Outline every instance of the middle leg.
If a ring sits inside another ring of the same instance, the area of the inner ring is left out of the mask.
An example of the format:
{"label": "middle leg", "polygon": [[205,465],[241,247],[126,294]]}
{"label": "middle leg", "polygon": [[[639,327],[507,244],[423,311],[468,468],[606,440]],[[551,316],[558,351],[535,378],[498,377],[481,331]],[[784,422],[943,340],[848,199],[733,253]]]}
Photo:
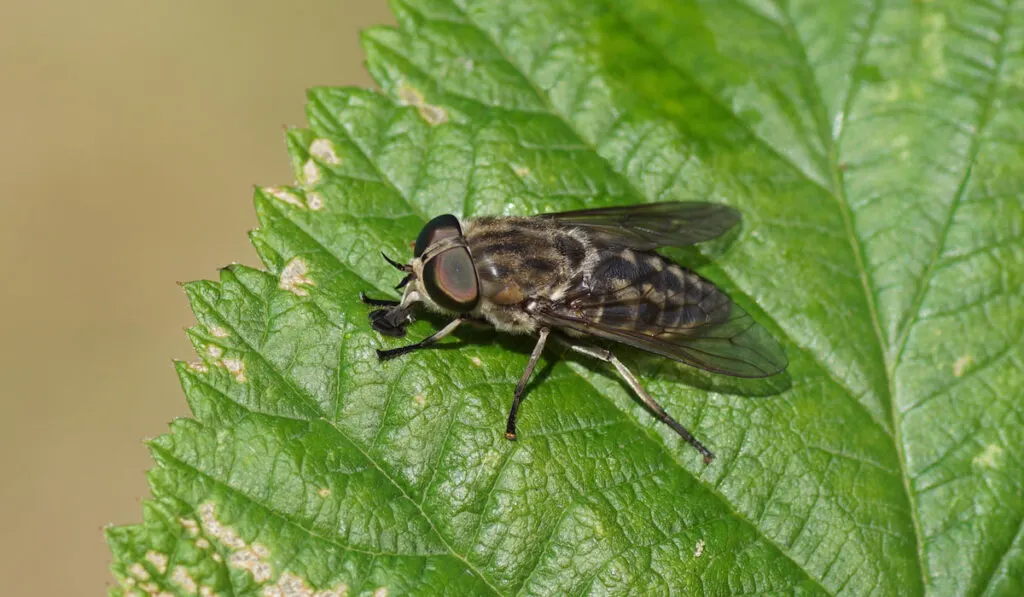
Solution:
{"label": "middle leg", "polygon": [[517,439],[516,430],[516,422],[517,414],[525,388],[536,366],[550,332],[550,329],[545,327],[540,329],[538,341],[532,352],[528,363],[514,392],[513,402],[510,413],[508,417],[505,435],[506,439],[513,440]]}

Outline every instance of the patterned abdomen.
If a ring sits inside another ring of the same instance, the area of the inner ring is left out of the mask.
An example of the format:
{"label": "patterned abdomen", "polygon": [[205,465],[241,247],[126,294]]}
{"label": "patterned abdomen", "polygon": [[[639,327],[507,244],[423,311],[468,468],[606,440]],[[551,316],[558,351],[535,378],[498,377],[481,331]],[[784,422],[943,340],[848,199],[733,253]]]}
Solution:
{"label": "patterned abdomen", "polygon": [[729,318],[731,303],[727,296],[706,280],[655,253],[634,251],[629,249],[607,248],[598,251],[598,260],[589,277],[589,287],[583,286],[570,292],[567,298],[570,309],[585,319],[616,329],[631,330],[655,337],[686,336],[691,329],[696,333],[698,326],[723,322]]}

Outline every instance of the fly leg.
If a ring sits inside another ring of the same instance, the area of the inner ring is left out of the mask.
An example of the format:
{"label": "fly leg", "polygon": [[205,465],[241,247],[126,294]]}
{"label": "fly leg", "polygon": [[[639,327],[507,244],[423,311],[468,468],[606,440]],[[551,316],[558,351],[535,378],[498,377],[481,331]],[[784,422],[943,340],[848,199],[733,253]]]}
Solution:
{"label": "fly leg", "polygon": [[525,388],[535,368],[550,333],[550,329],[545,327],[540,329],[538,340],[532,352],[527,365],[515,389],[512,406],[508,417],[505,435],[506,439],[513,440],[517,439],[516,430],[516,422],[517,414]]}
{"label": "fly leg", "polygon": [[646,391],[632,372],[613,355],[610,351],[583,344],[576,344],[568,339],[555,336],[573,350],[583,354],[612,364],[621,376],[641,400],[656,417],[667,425],[701,454],[705,464],[709,464],[715,455],[702,444],[685,428],[666,412],[662,406],[652,397]]}
{"label": "fly leg", "polygon": [[388,350],[377,350],[377,355],[379,360],[386,360],[400,356],[419,349],[427,347],[442,339],[453,332],[464,320],[461,318],[456,318],[440,330],[416,343]]}
{"label": "fly leg", "polygon": [[373,306],[397,306],[401,302],[392,300],[384,299],[376,299],[368,297],[364,292],[360,292],[360,298],[362,303]]}

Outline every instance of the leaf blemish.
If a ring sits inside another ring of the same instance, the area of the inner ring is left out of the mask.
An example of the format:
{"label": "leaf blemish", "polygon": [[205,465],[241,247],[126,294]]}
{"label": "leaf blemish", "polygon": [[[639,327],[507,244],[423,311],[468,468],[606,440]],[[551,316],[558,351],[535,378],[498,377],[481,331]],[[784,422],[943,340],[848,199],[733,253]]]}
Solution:
{"label": "leaf blemish", "polygon": [[961,377],[963,374],[967,366],[973,362],[972,356],[968,355],[964,355],[958,359],[953,364],[952,368],[954,377]]}
{"label": "leaf blemish", "polygon": [[330,165],[337,165],[341,163],[341,160],[337,154],[330,140],[325,138],[318,138],[311,143],[309,149],[310,154],[321,161]]}
{"label": "leaf blemish", "polygon": [[327,488],[320,488],[317,493],[320,497],[325,498],[329,497],[331,493],[329,489]]}
{"label": "leaf blemish", "polygon": [[250,572],[256,582],[261,583],[265,582],[271,578],[272,574],[272,569],[270,564],[266,560],[270,554],[269,550],[263,545],[257,543],[249,547],[233,552],[229,558],[231,565]]}
{"label": "leaf blemish", "polygon": [[168,561],[168,555],[151,550],[145,554],[146,560],[150,562],[157,570],[162,575],[166,573]]}
{"label": "leaf blemish", "polygon": [[269,187],[264,187],[263,191],[267,194],[279,200],[297,207],[304,207],[303,202],[295,195],[279,187],[273,186]]}
{"label": "leaf blemish", "polygon": [[703,555],[705,547],[705,543],[703,539],[699,539],[695,546],[694,555],[693,553],[694,558],[699,558]]}
{"label": "leaf blemish", "polygon": [[215,325],[209,328],[209,333],[215,337],[224,338],[229,336],[229,332],[223,328]]}
{"label": "leaf blemish", "polygon": [[447,111],[443,108],[439,106],[427,103],[423,94],[416,88],[406,85],[402,85],[398,91],[398,96],[403,104],[415,107],[421,116],[429,125],[436,125],[447,123],[449,119]]}
{"label": "leaf blemish", "polygon": [[281,574],[277,582],[273,585],[264,586],[262,593],[263,597],[345,597],[348,593],[348,587],[344,584],[340,584],[333,588],[320,591],[316,591],[309,586],[304,579],[288,571]]}
{"label": "leaf blemish", "polygon": [[[249,546],[231,527],[221,524],[215,515],[215,505],[212,501],[201,505],[199,510],[203,528],[210,535],[216,538],[234,551],[228,558],[232,566],[249,571],[256,582],[261,583],[266,582],[272,575],[272,568],[266,560],[271,556],[269,550],[263,545],[256,543]],[[219,561],[218,554],[214,554],[214,558]]]}
{"label": "leaf blemish", "polygon": [[187,518],[179,518],[179,522],[185,529],[187,533],[190,537],[194,537],[198,535],[199,531],[198,524],[195,520]]}
{"label": "leaf blemish", "polygon": [[482,367],[483,364],[480,358],[475,356],[471,356],[470,360],[474,365],[478,367]]}
{"label": "leaf blemish", "polygon": [[304,164],[302,169],[304,186],[311,187],[316,185],[320,182],[321,178],[320,170],[314,159],[310,158]]}
{"label": "leaf blemish", "polygon": [[315,285],[315,282],[306,276],[308,272],[308,268],[305,262],[300,258],[296,257],[286,264],[280,275],[278,287],[293,293],[298,296],[308,296],[309,292],[301,286],[308,285]]}
{"label": "leaf blemish", "polygon": [[241,359],[231,358],[225,358],[221,360],[221,364],[234,376],[237,382],[242,383],[246,381],[245,372],[245,367],[244,363]]}
{"label": "leaf blemish", "polygon": [[131,565],[129,569],[129,573],[140,580],[148,580],[150,576],[147,570],[140,564],[136,562]]}
{"label": "leaf blemish", "polygon": [[424,406],[425,402],[425,398],[423,395],[419,394],[415,394],[413,397],[414,401],[420,406]]}
{"label": "leaf blemish", "polygon": [[318,211],[324,207],[324,202],[322,194],[318,192],[311,192],[306,194],[307,205],[310,209],[314,211]]}
{"label": "leaf blemish", "polygon": [[1002,467],[1002,458],[1004,450],[1001,446],[994,444],[988,444],[985,449],[972,460],[972,463],[978,466],[993,469]]}
{"label": "leaf blemish", "polygon": [[172,581],[190,593],[195,593],[198,589],[198,585],[184,566],[176,566],[172,574],[171,579]]}
{"label": "leaf blemish", "polygon": [[232,549],[240,549],[245,547],[246,543],[237,534],[232,528],[222,525],[217,519],[215,515],[215,504],[210,501],[201,505],[199,511],[203,527],[207,533],[211,535]]}
{"label": "leaf blemish", "polygon": [[[212,344],[207,346],[207,353],[215,360],[214,365],[224,368],[234,376],[236,381],[240,383],[246,382],[244,362],[238,358],[223,357],[225,351],[220,347]],[[204,373],[208,370],[206,366],[198,367],[191,367],[192,369]]]}

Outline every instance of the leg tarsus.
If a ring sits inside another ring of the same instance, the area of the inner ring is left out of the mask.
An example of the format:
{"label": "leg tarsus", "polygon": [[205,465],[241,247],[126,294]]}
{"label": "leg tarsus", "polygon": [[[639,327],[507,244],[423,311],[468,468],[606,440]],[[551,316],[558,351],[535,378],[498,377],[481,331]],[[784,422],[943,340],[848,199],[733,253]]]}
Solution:
{"label": "leg tarsus", "polygon": [[416,343],[387,350],[383,350],[377,349],[377,355],[379,360],[388,360],[431,345],[445,337],[454,331],[463,321],[460,317],[449,323],[442,329]]}
{"label": "leg tarsus", "polygon": [[535,368],[546,342],[550,332],[550,328],[541,328],[537,342],[531,354],[527,365],[515,389],[512,406],[507,420],[507,424],[505,434],[505,438],[513,441],[517,439],[516,428],[516,422],[518,410],[527,384]]}

